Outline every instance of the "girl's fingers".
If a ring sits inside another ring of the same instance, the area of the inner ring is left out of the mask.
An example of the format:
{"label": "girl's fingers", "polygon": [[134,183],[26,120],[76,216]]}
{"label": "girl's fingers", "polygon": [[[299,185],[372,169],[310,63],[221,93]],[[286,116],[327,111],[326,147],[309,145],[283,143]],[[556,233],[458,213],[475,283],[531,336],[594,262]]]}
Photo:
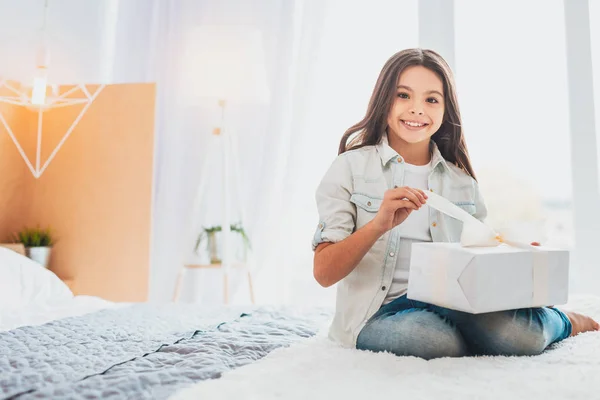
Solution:
{"label": "girl's fingers", "polygon": [[422,205],[426,204],[426,198],[424,193],[422,190],[414,188],[407,188],[407,190],[409,190],[416,195]]}
{"label": "girl's fingers", "polygon": [[403,199],[407,199],[414,203],[417,207],[421,207],[422,203],[421,200],[417,194],[409,188],[406,188],[404,194]]}
{"label": "girl's fingers", "polygon": [[412,201],[419,207],[420,207],[425,204],[424,198],[421,195],[418,191],[412,188],[406,187],[402,189],[404,189],[404,197],[407,198]]}
{"label": "girl's fingers", "polygon": [[420,208],[413,201],[404,199],[400,199],[398,200],[392,200],[391,203],[393,206],[394,211],[398,210],[400,208],[406,208],[414,210],[418,210]]}
{"label": "girl's fingers", "polygon": [[532,242],[531,245],[534,246],[540,246],[542,245],[538,242]]}
{"label": "girl's fingers", "polygon": [[[391,191],[393,199],[399,199],[408,198],[413,201],[418,200],[416,203],[418,205],[422,205],[426,203],[427,196],[422,190],[408,187],[399,187],[401,188],[396,188]],[[415,197],[411,197],[410,195],[411,194]]]}

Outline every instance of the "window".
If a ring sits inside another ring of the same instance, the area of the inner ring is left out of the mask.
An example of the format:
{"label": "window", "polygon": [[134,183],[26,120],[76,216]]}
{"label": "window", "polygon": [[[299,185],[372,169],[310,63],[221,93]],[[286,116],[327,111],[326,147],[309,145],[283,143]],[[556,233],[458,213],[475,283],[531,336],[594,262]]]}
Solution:
{"label": "window", "polygon": [[[600,9],[600,2],[594,1],[589,1],[590,20],[591,40],[592,56],[594,91],[594,99],[596,112],[595,114],[596,142],[598,150],[597,155],[597,160],[600,169],[600,87]],[[600,170],[599,172],[599,179],[600,177]]]}
{"label": "window", "polygon": [[574,239],[573,228],[568,98],[563,1],[559,0],[480,2],[457,0],[455,6],[456,73],[459,99],[467,141],[474,168],[479,180],[490,211],[489,222],[499,229],[519,228],[520,233],[529,232],[523,239],[542,240],[545,244],[572,248]]}

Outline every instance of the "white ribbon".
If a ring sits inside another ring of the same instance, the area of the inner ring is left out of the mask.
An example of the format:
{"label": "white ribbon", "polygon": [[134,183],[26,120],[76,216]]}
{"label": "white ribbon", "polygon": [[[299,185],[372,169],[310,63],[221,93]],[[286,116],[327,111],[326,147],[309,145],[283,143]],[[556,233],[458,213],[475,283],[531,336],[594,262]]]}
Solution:
{"label": "white ribbon", "polygon": [[439,211],[463,222],[463,228],[461,236],[461,245],[464,247],[494,247],[504,243],[514,247],[530,249],[535,248],[529,244],[510,239],[499,233],[489,226],[485,224],[457,206],[445,198],[432,192],[428,192],[427,197],[426,204],[431,207]]}
{"label": "white ribbon", "polygon": [[549,297],[549,281],[548,260],[548,253],[539,251],[533,253],[533,292],[532,297],[533,304],[537,306],[548,305]]}
{"label": "white ribbon", "polygon": [[503,243],[512,247],[521,248],[533,251],[533,285],[532,300],[534,305],[544,305],[548,300],[548,289],[549,281],[547,265],[548,265],[548,254],[535,246],[505,237],[501,234],[497,233],[494,229],[480,221],[445,198],[432,192],[427,192],[428,198],[426,204],[439,211],[463,222],[463,230],[461,236],[461,245],[464,247],[493,247],[501,245]]}

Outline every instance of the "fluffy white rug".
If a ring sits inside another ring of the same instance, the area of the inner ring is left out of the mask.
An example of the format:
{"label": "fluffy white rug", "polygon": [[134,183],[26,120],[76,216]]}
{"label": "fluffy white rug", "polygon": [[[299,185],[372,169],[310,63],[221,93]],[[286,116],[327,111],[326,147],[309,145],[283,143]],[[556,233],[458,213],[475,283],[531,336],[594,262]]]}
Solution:
{"label": "fluffy white rug", "polygon": [[[545,351],[542,355],[533,357],[488,357],[446,358],[427,361],[413,357],[398,357],[388,353],[375,353],[342,348],[330,341],[322,334],[287,348],[275,350],[262,360],[226,373],[220,379],[204,381],[176,393],[170,400],[211,399],[312,399],[366,399],[376,397],[386,399],[528,399],[600,399],[600,333],[594,332],[567,339]],[[570,303],[560,308],[581,312],[600,320],[600,297],[572,296]]]}

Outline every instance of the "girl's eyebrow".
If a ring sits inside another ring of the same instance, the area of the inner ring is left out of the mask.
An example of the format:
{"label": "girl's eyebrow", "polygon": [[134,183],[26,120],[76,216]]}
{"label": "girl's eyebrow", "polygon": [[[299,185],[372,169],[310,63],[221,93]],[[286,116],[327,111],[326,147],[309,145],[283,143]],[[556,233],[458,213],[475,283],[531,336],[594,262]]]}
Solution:
{"label": "girl's eyebrow", "polygon": [[[431,91],[427,91],[426,94],[430,94],[434,93],[437,94],[443,98],[443,94],[436,90],[429,90]],[[405,85],[401,85],[401,84],[396,87],[399,89],[401,88],[409,91],[413,91],[411,88]]]}

